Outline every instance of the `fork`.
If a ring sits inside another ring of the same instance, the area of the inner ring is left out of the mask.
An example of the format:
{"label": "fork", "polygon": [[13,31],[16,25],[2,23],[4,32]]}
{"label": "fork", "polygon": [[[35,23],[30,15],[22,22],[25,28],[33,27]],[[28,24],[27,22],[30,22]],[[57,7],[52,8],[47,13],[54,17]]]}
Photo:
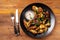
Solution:
{"label": "fork", "polygon": [[15,17],[13,13],[11,13],[11,17],[12,23],[14,27],[14,32],[17,36],[17,31],[15,23],[15,19],[14,21]]}

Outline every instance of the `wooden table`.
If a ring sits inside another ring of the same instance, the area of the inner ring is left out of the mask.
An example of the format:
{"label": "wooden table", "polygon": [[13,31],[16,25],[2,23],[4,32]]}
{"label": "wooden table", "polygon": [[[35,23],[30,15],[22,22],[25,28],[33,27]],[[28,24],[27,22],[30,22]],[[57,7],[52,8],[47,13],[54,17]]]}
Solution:
{"label": "wooden table", "polygon": [[[0,0],[0,40],[60,40],[60,0]],[[22,31],[22,30],[20,26],[20,36],[16,36],[14,33],[13,25],[12,25],[10,17],[10,13],[15,13],[15,9],[18,8],[19,10],[19,17],[21,13],[24,8],[28,5],[32,3],[36,3],[34,2],[38,3],[42,3],[48,5],[52,10],[53,11],[56,18],[56,23],[55,27],[51,33],[51,34],[46,37],[39,39],[32,38],[28,36]]]}

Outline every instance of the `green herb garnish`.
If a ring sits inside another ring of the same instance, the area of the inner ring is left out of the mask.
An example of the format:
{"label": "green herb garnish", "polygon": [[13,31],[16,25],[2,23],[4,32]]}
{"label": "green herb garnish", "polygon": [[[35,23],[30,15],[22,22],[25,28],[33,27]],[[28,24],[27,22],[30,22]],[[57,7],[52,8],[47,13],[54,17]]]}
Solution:
{"label": "green herb garnish", "polygon": [[38,23],[34,24],[38,27],[40,24]]}

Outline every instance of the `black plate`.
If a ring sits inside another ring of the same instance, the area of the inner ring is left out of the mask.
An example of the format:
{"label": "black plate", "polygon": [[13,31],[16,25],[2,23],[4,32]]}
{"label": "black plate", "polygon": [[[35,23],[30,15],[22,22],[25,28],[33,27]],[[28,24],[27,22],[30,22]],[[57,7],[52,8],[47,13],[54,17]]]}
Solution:
{"label": "black plate", "polygon": [[[49,35],[52,30],[53,30],[55,23],[55,17],[51,9],[47,6],[41,3],[33,3],[29,5],[22,11],[20,18],[20,23],[21,27],[26,34],[32,37],[36,38],[40,38],[48,35],[48,33]],[[23,22],[24,17],[25,19],[25,15],[26,11],[31,10],[33,9],[31,9],[33,5],[38,6],[36,7],[41,7],[47,11],[49,11],[51,19],[51,25],[49,29],[48,27],[48,31],[44,33],[40,34],[36,34],[36,35],[33,34],[28,31],[27,30],[24,25]]]}

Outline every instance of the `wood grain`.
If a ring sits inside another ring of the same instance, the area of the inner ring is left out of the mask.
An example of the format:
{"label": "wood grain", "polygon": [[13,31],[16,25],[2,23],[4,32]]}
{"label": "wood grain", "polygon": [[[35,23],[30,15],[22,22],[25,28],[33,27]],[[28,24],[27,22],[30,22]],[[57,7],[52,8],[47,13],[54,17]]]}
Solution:
{"label": "wood grain", "polygon": [[[60,0],[0,0],[0,40],[60,40]],[[23,10],[27,5],[31,4],[32,3],[42,3],[50,7],[52,10],[56,18],[56,23],[55,27],[51,33],[51,34],[46,37],[39,39],[32,38],[26,35],[21,28],[20,26],[20,36],[16,36],[14,33],[14,31],[11,21],[10,17],[10,13],[15,13],[15,9],[18,8],[19,10],[19,17],[20,15]]]}

